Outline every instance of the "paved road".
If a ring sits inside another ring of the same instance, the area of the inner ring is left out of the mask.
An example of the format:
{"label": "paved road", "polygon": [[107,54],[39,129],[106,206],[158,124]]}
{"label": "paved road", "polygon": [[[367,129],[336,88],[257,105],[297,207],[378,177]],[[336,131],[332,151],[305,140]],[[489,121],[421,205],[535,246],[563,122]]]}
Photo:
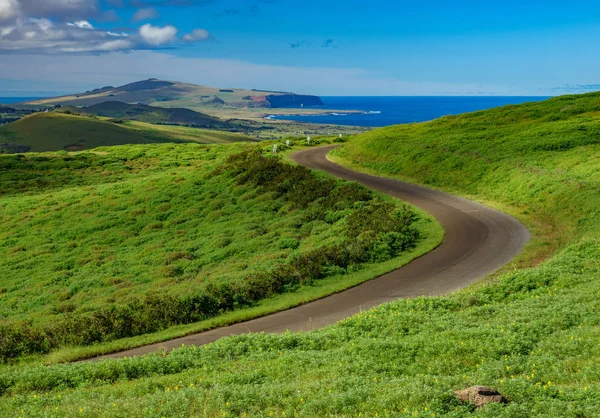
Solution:
{"label": "paved road", "polygon": [[529,231],[514,218],[474,202],[423,187],[352,171],[327,160],[327,154],[335,147],[322,147],[299,152],[293,155],[292,159],[302,165],[327,172],[338,177],[359,182],[372,189],[376,189],[419,207],[433,215],[445,228],[446,233],[443,244],[433,251],[397,270],[348,290],[292,309],[238,324],[97,358],[98,359],[148,354],[162,348],[167,350],[185,345],[204,345],[226,336],[251,332],[279,333],[288,330],[295,332],[323,327],[380,304],[402,298],[442,295],[458,290],[486,276],[509,262],[530,239]]}

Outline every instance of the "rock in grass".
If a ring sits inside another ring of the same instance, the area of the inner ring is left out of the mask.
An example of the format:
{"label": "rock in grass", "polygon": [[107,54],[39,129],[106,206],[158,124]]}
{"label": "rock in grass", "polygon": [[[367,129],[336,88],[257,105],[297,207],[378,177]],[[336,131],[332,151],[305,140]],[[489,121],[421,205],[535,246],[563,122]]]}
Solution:
{"label": "rock in grass", "polygon": [[489,403],[507,403],[507,400],[495,389],[484,386],[473,386],[463,390],[453,392],[462,402],[467,401],[473,404],[477,407],[480,408]]}

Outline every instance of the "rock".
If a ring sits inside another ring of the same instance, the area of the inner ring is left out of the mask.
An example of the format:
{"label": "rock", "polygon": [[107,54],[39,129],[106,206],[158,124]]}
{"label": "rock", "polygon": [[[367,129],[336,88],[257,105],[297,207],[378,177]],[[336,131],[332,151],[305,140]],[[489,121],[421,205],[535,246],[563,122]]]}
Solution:
{"label": "rock", "polygon": [[473,404],[477,407],[480,408],[484,406],[489,403],[507,403],[507,400],[495,389],[484,386],[475,386],[462,390],[453,392],[461,401],[467,401]]}

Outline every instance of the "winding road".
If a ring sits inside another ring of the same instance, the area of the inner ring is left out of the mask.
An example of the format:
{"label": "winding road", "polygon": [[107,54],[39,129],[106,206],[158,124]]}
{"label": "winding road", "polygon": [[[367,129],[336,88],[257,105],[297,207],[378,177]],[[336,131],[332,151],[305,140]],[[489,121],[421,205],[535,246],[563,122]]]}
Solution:
{"label": "winding road", "polygon": [[366,187],[386,193],[421,208],[435,217],[445,228],[445,237],[443,243],[433,251],[392,272],[348,290],[295,308],[245,322],[96,358],[94,360],[147,354],[162,348],[169,350],[184,345],[201,345],[213,342],[223,337],[251,332],[281,333],[287,330],[294,332],[324,327],[369,308],[401,298],[442,295],[458,290],[477,281],[511,261],[530,239],[529,231],[512,217],[474,202],[424,187],[356,172],[329,161],[326,156],[334,147],[330,146],[301,151],[292,155],[292,159],[299,164],[329,173],[337,177],[362,183]]}

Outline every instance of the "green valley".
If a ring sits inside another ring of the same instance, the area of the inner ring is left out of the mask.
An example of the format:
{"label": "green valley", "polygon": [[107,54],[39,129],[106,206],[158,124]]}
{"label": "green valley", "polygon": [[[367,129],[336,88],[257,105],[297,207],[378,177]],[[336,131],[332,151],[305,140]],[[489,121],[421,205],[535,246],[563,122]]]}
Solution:
{"label": "green valley", "polygon": [[[390,127],[357,136],[334,152],[331,158],[356,169],[385,176],[407,179],[492,204],[524,220],[535,236],[519,260],[486,281],[452,295],[430,298],[422,297],[385,304],[321,330],[297,334],[255,334],[227,338],[203,347],[183,347],[169,354],[160,353],[138,358],[65,365],[14,365],[2,367],[0,409],[11,415],[93,416],[100,409],[106,416],[277,416],[536,417],[595,417],[600,409],[600,94],[593,93],[442,118],[431,122]],[[44,222],[56,221],[66,209],[52,210],[70,204],[68,211],[78,208],[92,220],[99,212],[110,218],[92,224],[107,244],[142,238],[109,234],[101,227],[118,221],[111,214],[133,210],[120,207],[115,195],[136,199],[135,184],[116,182],[112,185],[84,186],[72,192],[68,187],[59,193],[77,193],[79,203],[57,198],[59,192],[46,190],[22,197],[2,197],[3,215],[31,223],[30,235]],[[243,200],[246,194],[279,212],[289,210],[289,204],[271,198],[229,177],[227,194],[213,197],[224,205],[214,210],[226,217],[231,199]],[[157,165],[169,165],[174,159],[168,148],[186,147],[188,154],[174,161],[198,167],[207,159],[211,170],[232,145],[208,148],[197,158],[192,151],[200,145],[159,145],[152,148],[170,157],[157,159]],[[508,404],[490,404],[480,410],[455,398],[452,391],[478,384],[496,387],[508,400]],[[138,180],[148,192],[181,179],[181,185],[195,184],[208,192],[221,173],[199,180],[184,168],[166,167],[163,181],[150,177]],[[150,236],[158,236],[180,217],[173,206],[161,212],[164,202],[142,201],[136,204],[150,223],[162,223]],[[298,246],[310,248],[321,242],[336,242],[342,224],[335,222],[323,230],[315,226]],[[28,257],[27,242],[10,242],[15,271],[21,257]],[[131,173],[159,170],[143,157],[132,160]],[[172,263],[184,277],[197,259],[182,257]],[[45,265],[58,277],[66,273],[70,258]],[[139,147],[100,150],[114,157],[142,151]],[[147,254],[147,264],[163,267],[166,254]],[[286,256],[294,250],[274,239],[268,243]],[[47,209],[29,213],[34,205],[24,199],[39,199]],[[136,267],[119,265],[117,271],[126,271],[135,282]],[[102,199],[102,211],[92,205],[95,198]],[[183,251],[172,241],[168,251]],[[7,287],[1,298],[11,298],[11,288]],[[172,213],[166,220],[155,219],[162,213]],[[63,238],[66,250],[72,240],[68,235]],[[302,216],[293,210],[284,219]],[[102,269],[117,260],[104,260]],[[84,255],[97,263],[94,253]],[[295,228],[284,221],[282,228]]]}

